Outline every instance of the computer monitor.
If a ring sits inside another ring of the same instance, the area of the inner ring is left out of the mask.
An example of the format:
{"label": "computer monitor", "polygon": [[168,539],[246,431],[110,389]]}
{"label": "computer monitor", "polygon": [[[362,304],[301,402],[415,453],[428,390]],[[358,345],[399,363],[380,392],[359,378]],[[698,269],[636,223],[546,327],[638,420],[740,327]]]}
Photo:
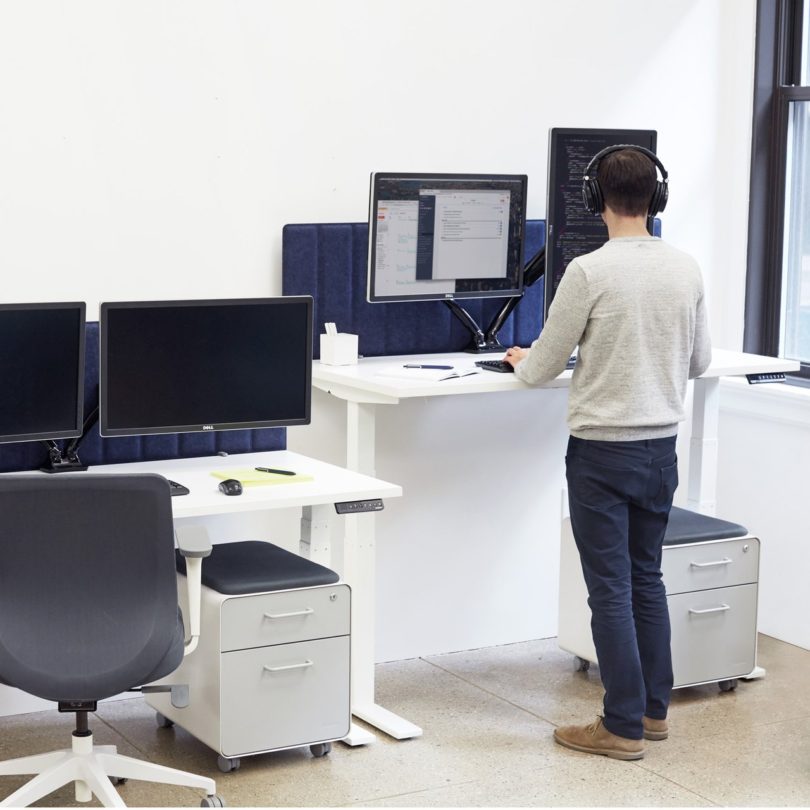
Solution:
{"label": "computer monitor", "polygon": [[600,216],[587,213],[582,202],[582,183],[584,172],[593,156],[606,147],[621,144],[633,144],[656,152],[657,134],[654,130],[611,129],[579,129],[551,128],[549,140],[547,222],[546,265],[544,295],[544,311],[546,316],[565,270],[572,259],[601,247],[608,239],[607,229]]}
{"label": "computer monitor", "polygon": [[369,230],[369,266],[367,296],[369,302],[413,301],[519,296],[523,288],[523,246],[526,212],[527,175],[386,173],[378,172],[371,175]]}
{"label": "computer monitor", "polygon": [[467,351],[478,352],[499,351],[503,349],[490,329],[485,333],[472,316],[456,301],[466,299],[521,296],[523,291],[523,247],[526,215],[527,175],[480,174],[392,173],[376,172],[371,175],[367,298],[370,303],[438,300],[444,302],[473,336]]}
{"label": "computer monitor", "polygon": [[305,425],[311,421],[312,297],[304,295],[273,298],[102,303],[100,310],[100,432],[103,437]]}
{"label": "computer monitor", "polygon": [[85,345],[85,304],[81,302],[66,303],[0,304],[0,442],[46,441],[64,438],[79,438],[83,424]]}

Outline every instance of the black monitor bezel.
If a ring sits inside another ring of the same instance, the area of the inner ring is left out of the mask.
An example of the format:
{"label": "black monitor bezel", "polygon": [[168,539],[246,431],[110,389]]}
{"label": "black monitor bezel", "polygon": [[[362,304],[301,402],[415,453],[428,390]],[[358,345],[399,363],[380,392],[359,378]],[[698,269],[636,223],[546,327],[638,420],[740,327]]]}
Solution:
{"label": "black monitor bezel", "polygon": [[[578,135],[608,138],[612,141],[604,145],[604,147],[626,143],[643,146],[655,153],[657,149],[657,130],[650,129],[582,128],[551,128],[549,132],[547,177],[546,234],[546,263],[544,287],[544,322],[547,316],[556,291],[554,280],[557,269],[555,265],[554,234],[557,218],[556,201],[553,191],[557,188],[556,163],[553,158],[558,138]],[[648,143],[638,143],[641,139],[649,136]]]}
{"label": "black monitor bezel", "polygon": [[[525,233],[528,199],[527,201],[528,174],[445,173],[401,172],[372,172],[370,179],[368,233],[368,255],[366,300],[370,303],[470,300],[475,299],[520,297],[524,292],[523,275]],[[374,294],[376,247],[376,212],[379,199],[377,180],[399,179],[414,180],[460,182],[494,181],[499,182],[517,182],[521,183],[522,203],[522,216],[518,218],[519,235],[518,278],[517,286],[508,289],[464,291],[452,293],[439,293],[432,295],[423,293],[388,296]]]}
{"label": "black monitor bezel", "polygon": [[[290,427],[311,424],[313,324],[313,300],[311,295],[256,298],[110,302],[100,303],[99,320],[99,432],[102,437],[112,437],[222,431]],[[306,414],[298,419],[280,419],[233,423],[218,423],[115,428],[109,426],[108,419],[107,365],[108,361],[108,311],[119,309],[147,309],[175,307],[186,307],[264,305],[270,304],[278,306],[306,304],[307,320],[305,357],[309,360],[306,367]]]}
{"label": "black monitor bezel", "polygon": [[77,310],[79,314],[78,333],[78,352],[76,398],[76,421],[74,426],[65,431],[58,431],[55,435],[52,431],[23,434],[5,435],[0,434],[0,443],[7,444],[34,441],[45,441],[59,439],[71,439],[78,438],[82,435],[84,419],[85,354],[86,334],[86,302],[75,302],[9,303],[0,303],[0,311],[23,310],[45,310],[66,309]]}

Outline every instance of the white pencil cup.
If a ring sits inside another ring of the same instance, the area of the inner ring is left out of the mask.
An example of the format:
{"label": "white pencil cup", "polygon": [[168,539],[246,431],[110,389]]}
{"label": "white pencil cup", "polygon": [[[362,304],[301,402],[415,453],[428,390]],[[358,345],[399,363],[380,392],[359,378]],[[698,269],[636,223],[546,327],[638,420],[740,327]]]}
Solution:
{"label": "white pencil cup", "polygon": [[358,335],[346,333],[337,333],[335,334],[320,334],[320,363],[327,365],[346,365],[358,363]]}

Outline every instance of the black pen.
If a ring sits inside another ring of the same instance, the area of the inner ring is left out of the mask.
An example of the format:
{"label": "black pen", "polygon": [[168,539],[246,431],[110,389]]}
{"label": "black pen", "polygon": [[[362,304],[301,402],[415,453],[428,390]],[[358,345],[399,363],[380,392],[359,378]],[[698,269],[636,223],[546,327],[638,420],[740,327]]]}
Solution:
{"label": "black pen", "polygon": [[421,364],[405,364],[403,368],[424,369],[453,370],[453,366],[449,365]]}
{"label": "black pen", "polygon": [[256,467],[255,470],[261,472],[274,474],[289,475],[297,475],[294,471],[285,470],[262,467]]}

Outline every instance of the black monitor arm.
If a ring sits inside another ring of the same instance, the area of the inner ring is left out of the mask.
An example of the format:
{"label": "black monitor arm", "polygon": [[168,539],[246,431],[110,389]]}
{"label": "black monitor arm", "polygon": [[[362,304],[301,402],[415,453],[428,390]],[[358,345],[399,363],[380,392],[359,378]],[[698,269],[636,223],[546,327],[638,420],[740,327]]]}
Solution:
{"label": "black monitor arm", "polygon": [[[507,300],[493,318],[483,338],[489,344],[497,345],[500,350],[504,348],[498,340],[497,334],[522,298],[522,295]],[[544,275],[546,253],[544,245],[539,250],[525,267],[523,280],[525,289],[533,285]]]}
{"label": "black monitor arm", "polygon": [[[470,343],[464,351],[472,353],[485,353],[504,352],[505,348],[498,339],[497,334],[522,298],[522,295],[508,298],[496,314],[485,333],[468,311],[453,300],[442,301],[470,332],[472,336]],[[543,276],[545,271],[545,247],[541,247],[524,268],[523,281],[524,289],[531,286]]]}
{"label": "black monitor arm", "polygon": [[98,418],[99,409],[96,405],[84,421],[82,431],[79,437],[72,439],[62,451],[54,440],[44,440],[43,442],[48,449],[49,457],[47,465],[40,468],[42,472],[53,473],[88,470],[88,466],[81,463],[77,451],[80,443]]}
{"label": "black monitor arm", "polygon": [[491,342],[469,312],[453,300],[444,300],[443,302],[465,327],[471,334],[471,341],[463,351],[474,353],[501,352],[503,348],[497,341]]}

